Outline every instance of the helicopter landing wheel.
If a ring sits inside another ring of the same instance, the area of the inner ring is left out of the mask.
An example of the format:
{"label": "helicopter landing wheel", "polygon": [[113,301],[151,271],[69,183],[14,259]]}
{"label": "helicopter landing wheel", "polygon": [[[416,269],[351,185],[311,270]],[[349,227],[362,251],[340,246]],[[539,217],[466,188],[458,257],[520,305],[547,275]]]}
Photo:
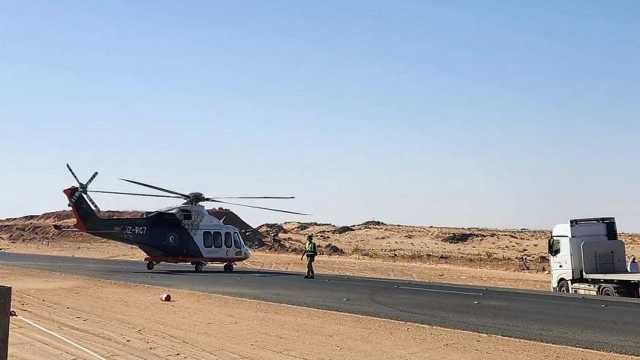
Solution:
{"label": "helicopter landing wheel", "polygon": [[150,271],[154,269],[155,263],[152,261],[148,261],[146,264],[146,269]]}
{"label": "helicopter landing wheel", "polygon": [[229,263],[228,263],[224,265],[224,272],[233,272],[234,267],[233,264]]}
{"label": "helicopter landing wheel", "polygon": [[195,272],[198,273],[202,272],[203,271],[204,263],[200,262],[199,262],[195,264]]}

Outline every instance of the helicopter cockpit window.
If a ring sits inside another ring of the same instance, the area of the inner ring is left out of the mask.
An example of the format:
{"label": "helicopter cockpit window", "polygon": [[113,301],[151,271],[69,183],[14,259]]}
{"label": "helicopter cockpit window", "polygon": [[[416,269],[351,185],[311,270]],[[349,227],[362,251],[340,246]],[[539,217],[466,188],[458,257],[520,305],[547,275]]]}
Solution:
{"label": "helicopter cockpit window", "polygon": [[234,244],[236,248],[241,249],[242,249],[242,244],[243,244],[241,240],[240,236],[238,232],[234,232]]}
{"label": "helicopter cockpit window", "polygon": [[213,232],[213,244],[215,248],[221,248],[222,246],[222,234],[219,232]]}
{"label": "helicopter cockpit window", "polygon": [[[232,243],[232,239],[230,235],[230,233],[225,233],[225,237],[224,242],[226,248],[231,248],[233,244]],[[226,235],[229,234],[229,236]]]}
{"label": "helicopter cockpit window", "polygon": [[190,210],[182,210],[180,211],[182,218],[182,220],[185,221],[191,221],[192,219],[192,214]]}
{"label": "helicopter cockpit window", "polygon": [[203,244],[205,248],[211,248],[213,245],[213,236],[211,232],[207,231],[206,230],[203,234]]}

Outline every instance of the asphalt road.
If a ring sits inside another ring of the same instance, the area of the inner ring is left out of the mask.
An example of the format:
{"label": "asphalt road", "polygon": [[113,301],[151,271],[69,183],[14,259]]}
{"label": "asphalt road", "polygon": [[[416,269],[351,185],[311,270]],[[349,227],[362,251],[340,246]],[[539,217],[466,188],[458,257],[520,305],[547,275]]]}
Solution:
{"label": "asphalt road", "polygon": [[15,254],[0,252],[0,264],[46,270],[97,278],[192,290],[377,317],[551,343],[612,352],[640,355],[640,303],[633,301],[613,301],[601,298],[583,298],[546,293],[381,279],[318,275],[315,280],[307,280],[299,273],[277,272],[238,268],[232,273],[224,273],[220,267],[212,267],[201,273],[194,273],[191,266],[160,264],[150,273],[142,261],[104,260],[80,258]]}

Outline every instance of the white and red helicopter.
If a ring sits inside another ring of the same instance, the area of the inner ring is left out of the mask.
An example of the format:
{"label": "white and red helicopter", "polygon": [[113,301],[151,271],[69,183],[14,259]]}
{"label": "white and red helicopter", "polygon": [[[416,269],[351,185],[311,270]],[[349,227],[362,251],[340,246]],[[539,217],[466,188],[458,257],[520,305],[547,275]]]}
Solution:
{"label": "white and red helicopter", "polygon": [[[246,260],[251,256],[251,252],[245,244],[238,229],[209,214],[201,203],[208,202],[239,206],[298,215],[309,215],[304,213],[228,202],[220,199],[291,199],[295,197],[264,196],[206,197],[201,192],[182,193],[128,179],[120,179],[127,182],[159,191],[166,194],[152,194],[95,190],[89,191],[88,187],[99,173],[94,173],[86,183],[82,183],[67,163],[68,170],[79,184],[64,190],[76,221],[75,228],[79,231],[103,238],[139,247],[148,256],[144,259],[148,270],[153,270],[155,265],[162,262],[173,263],[189,263],[195,266],[195,272],[201,272],[207,263],[223,263],[225,272],[232,272],[235,263]],[[183,199],[184,203],[178,206],[147,213],[141,218],[120,218],[114,219],[102,218],[97,214],[101,211],[94,200],[89,196],[89,192],[122,195]]]}

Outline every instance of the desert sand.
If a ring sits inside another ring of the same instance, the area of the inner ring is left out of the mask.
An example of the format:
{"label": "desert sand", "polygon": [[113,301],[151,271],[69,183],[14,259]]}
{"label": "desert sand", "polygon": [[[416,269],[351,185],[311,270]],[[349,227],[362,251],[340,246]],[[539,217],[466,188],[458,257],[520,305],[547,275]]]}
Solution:
{"label": "desert sand", "polygon": [[[379,259],[373,259],[355,256],[318,256],[315,266],[317,273],[412,280],[524,289],[549,290],[549,275],[542,272],[518,272],[457,265],[437,264]],[[112,259],[140,260],[141,269],[144,269],[144,253],[135,247],[98,239],[92,239],[87,241],[68,243],[0,243],[0,247],[10,252]],[[306,266],[299,255],[288,253],[276,253],[261,251],[253,251],[252,256],[248,261],[238,264],[238,268],[248,268],[271,270],[305,272]]]}
{"label": "desert sand", "polygon": [[[29,320],[92,351],[106,359],[384,359],[578,359],[633,359],[631,357],[433,327],[311,309],[184,291],[90,279],[53,273],[0,266],[0,280],[14,288],[13,305],[19,317],[11,319],[10,358],[18,360],[71,359],[96,359],[86,353],[26,323],[22,318]],[[170,291],[173,302],[160,302],[160,294]]]}
{"label": "desert sand", "polygon": [[[429,226],[411,226],[386,224],[376,221],[370,221],[350,226],[337,226],[330,224],[291,222],[280,224],[264,224],[245,234],[245,240],[259,234],[265,241],[250,242],[250,246],[259,252],[272,254],[300,253],[307,235],[314,235],[321,254],[360,260],[380,260],[397,263],[444,265],[459,265],[464,267],[527,272],[544,272],[549,269],[546,257],[548,239],[551,233],[547,230],[511,229],[459,228]],[[58,211],[39,215],[0,220],[0,248],[13,249],[25,249],[31,247],[53,251],[68,250],[76,246],[82,249],[87,242],[92,252],[108,248],[112,243],[94,241],[98,238],[86,234],[55,231],[52,225],[57,224],[71,229],[75,221],[69,211]],[[621,238],[625,241],[628,254],[640,255],[640,235],[622,233]],[[108,211],[100,214],[106,217],[140,216],[141,212],[124,212]],[[249,226],[229,210],[216,209],[211,211],[221,212],[225,219],[235,218],[242,224]],[[107,250],[107,256],[112,256],[111,250]],[[523,259],[527,260],[527,266],[523,266]],[[78,249],[80,254],[85,250]]]}
{"label": "desert sand", "polygon": [[[82,278],[53,273],[0,266],[0,282],[14,287],[14,307],[18,314],[93,351],[106,359],[346,359],[421,359],[435,357],[442,359],[604,359],[626,359],[630,357],[399,322],[192,292]],[[543,260],[548,233],[543,231],[441,228],[391,225],[373,222],[348,227],[303,223],[267,224],[258,228],[265,240],[253,253],[252,258],[238,266],[272,270],[303,271],[305,266],[299,255],[305,236],[313,233],[322,251],[315,264],[319,273],[391,278],[514,288],[549,290],[549,276]],[[6,251],[55,255],[140,260],[142,270],[144,254],[137,248],[78,233],[54,231],[52,225],[72,226],[73,220],[66,211],[0,221],[0,248]],[[11,326],[10,355],[12,359],[92,359],[89,355],[28,324],[20,318],[14,318]],[[640,243],[638,235],[625,235],[633,252]],[[159,296],[169,291],[175,300],[169,303],[161,302]],[[521,266],[520,260],[523,256],[530,260],[528,269]],[[110,212],[107,216],[122,216]]]}
{"label": "desert sand", "polygon": [[[322,253],[317,262],[318,272],[324,273],[458,283],[533,289],[548,289],[548,281],[545,263],[539,263],[540,254],[531,252],[529,270],[522,269],[517,259],[523,255],[510,249],[546,248],[546,235],[539,231],[462,229],[386,225],[376,221],[349,227],[338,227],[329,224],[301,223],[267,224],[259,227],[258,231],[265,239],[253,253],[253,258],[240,265],[263,269],[278,270],[303,271],[304,267],[298,256],[306,235],[314,234]],[[0,249],[7,251],[58,255],[142,260],[145,256],[138,248],[100,239],[83,233],[60,232],[53,229],[53,224],[60,224],[70,229],[75,222],[68,211],[62,211],[33,216],[0,220]],[[101,216],[135,216],[139,213],[107,212]],[[496,243],[505,244],[505,249],[491,245]],[[492,252],[487,252],[486,248],[493,248]],[[274,242],[271,234],[276,234]]]}

